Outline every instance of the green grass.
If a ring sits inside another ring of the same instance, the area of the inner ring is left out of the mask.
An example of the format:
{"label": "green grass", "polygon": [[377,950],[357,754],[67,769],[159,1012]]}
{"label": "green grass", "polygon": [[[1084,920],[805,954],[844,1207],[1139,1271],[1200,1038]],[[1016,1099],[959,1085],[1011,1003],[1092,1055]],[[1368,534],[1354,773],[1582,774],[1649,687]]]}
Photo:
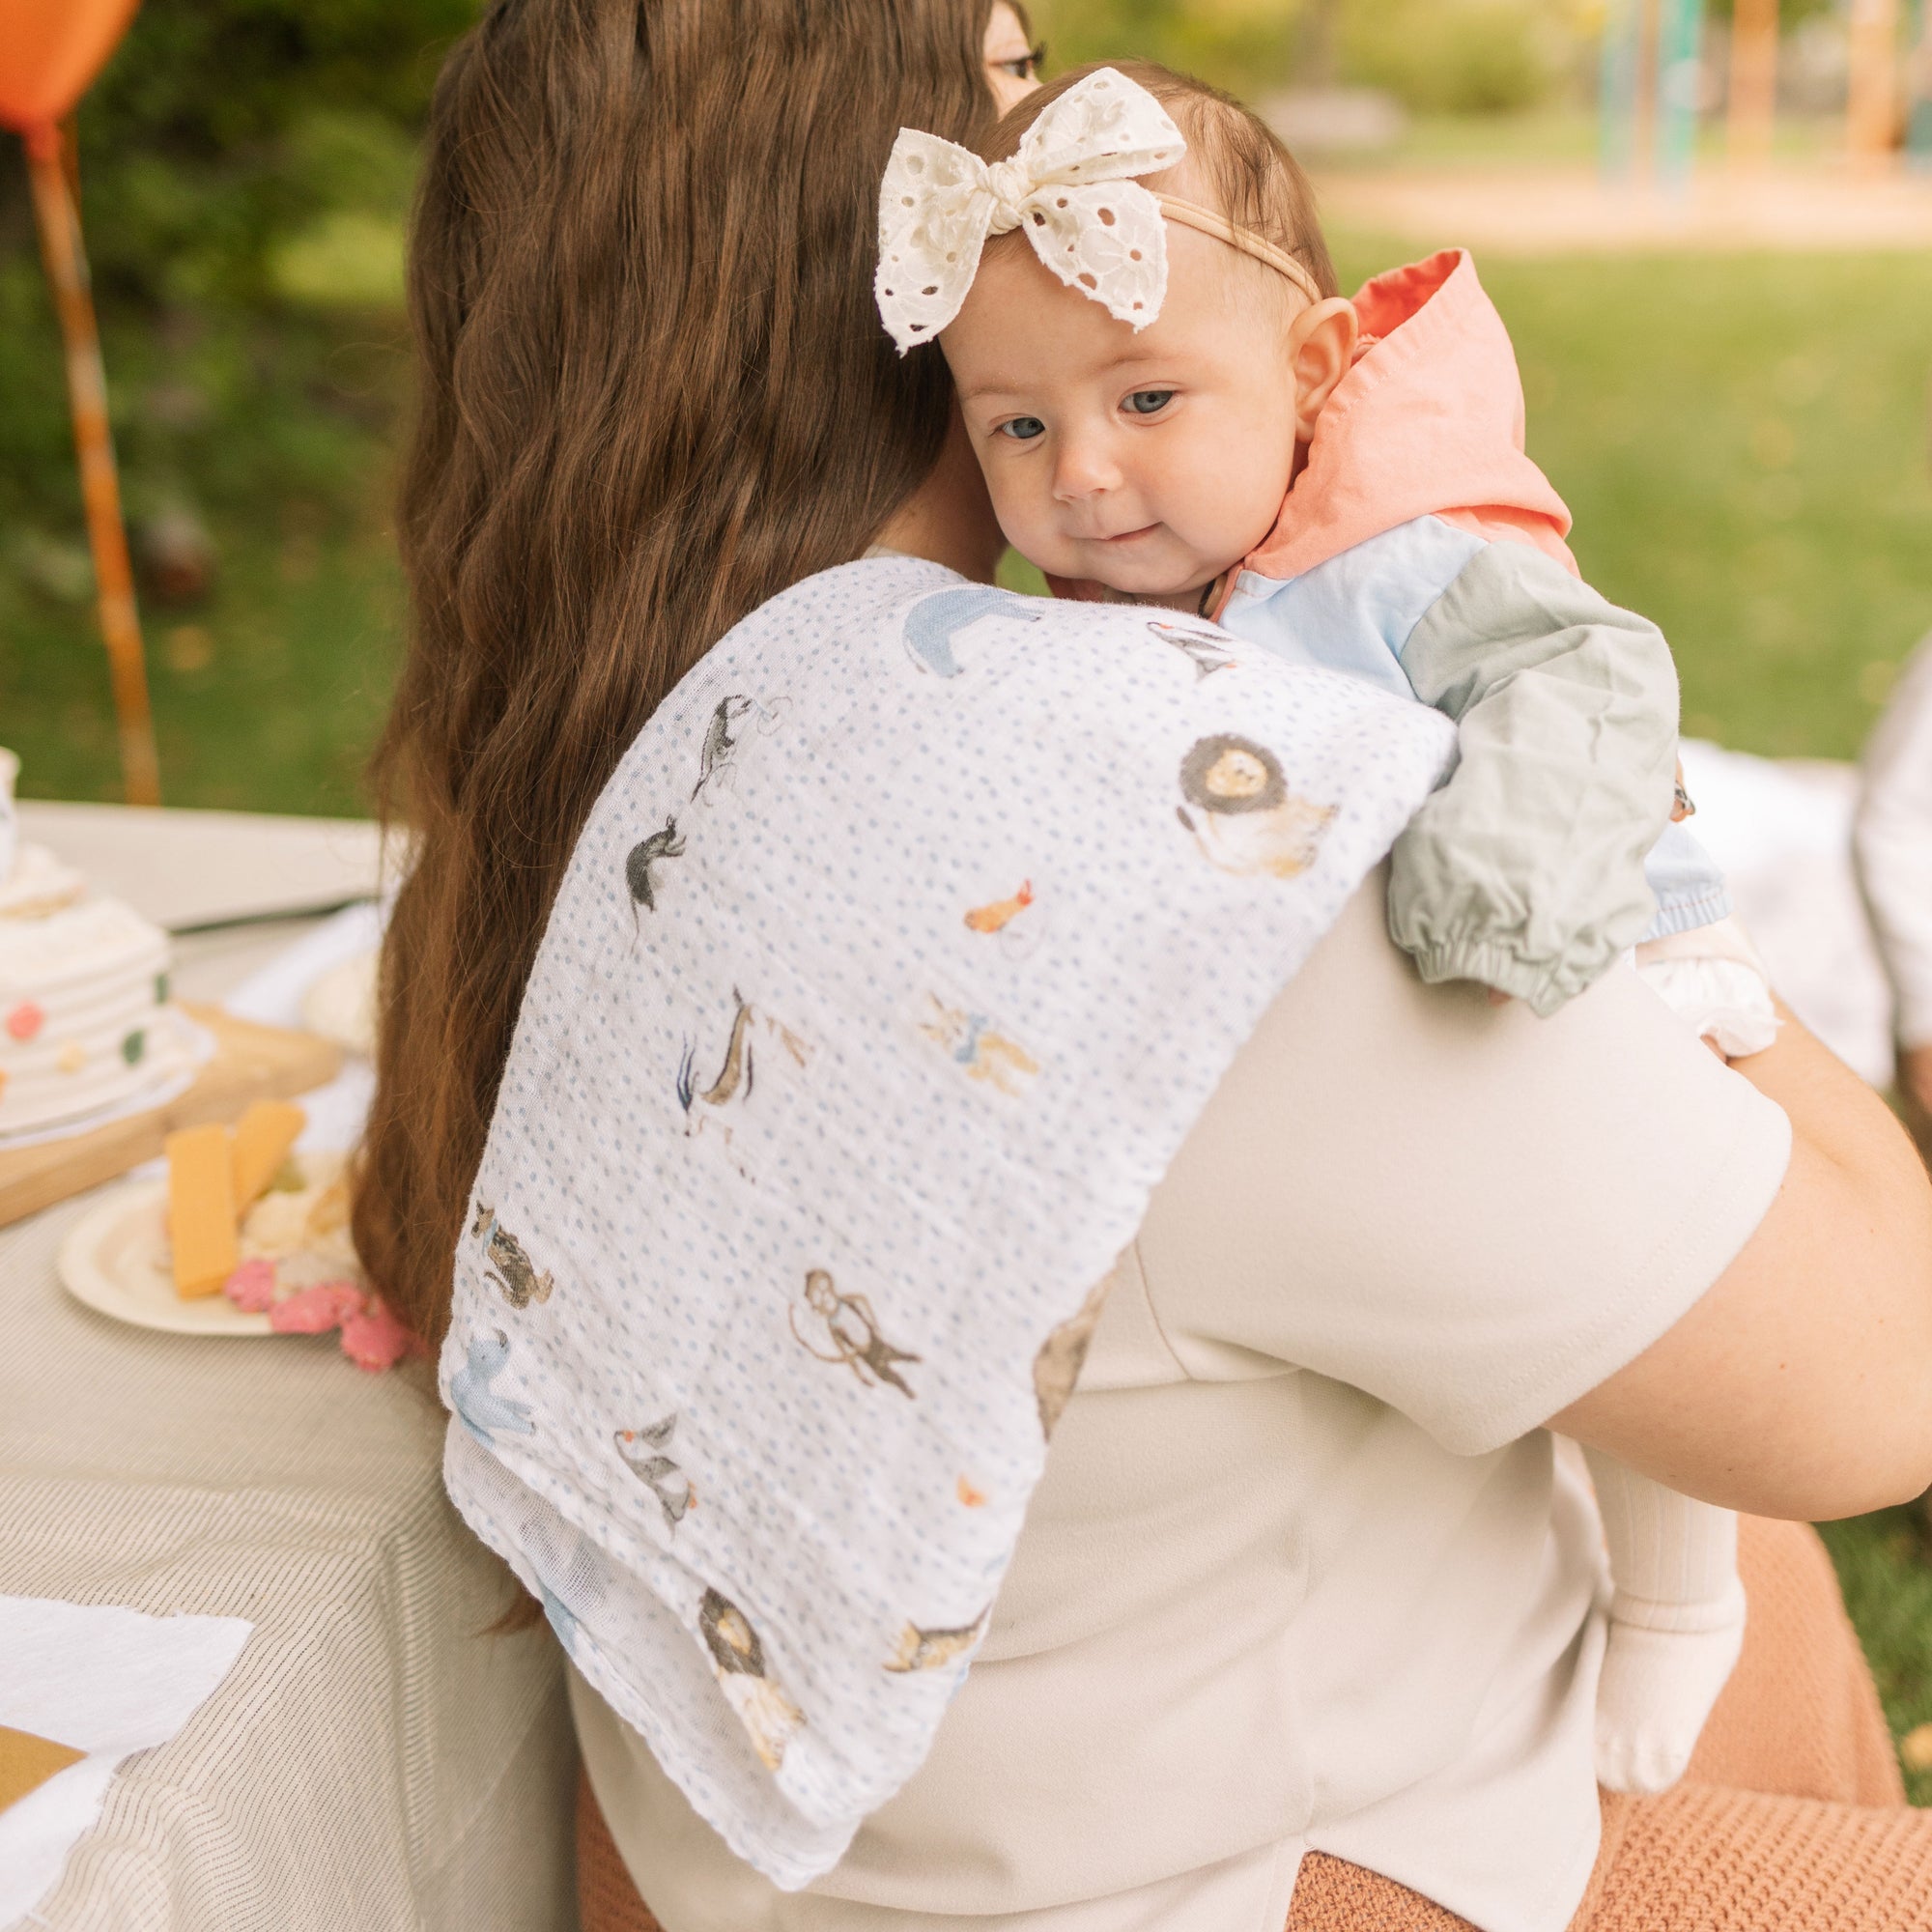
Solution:
{"label": "green grass", "polygon": [[[1932,1719],[1932,1537],[1923,1504],[1820,1526],[1835,1564],[1851,1616],[1872,1666],[1894,1738]],[[1906,1772],[1907,1789],[1915,1804],[1932,1804],[1932,1772]]]}
{"label": "green grass", "polygon": [[[1765,754],[1855,757],[1885,696],[1892,668],[1932,622],[1932,486],[1927,479],[1925,396],[1932,353],[1921,321],[1932,301],[1932,259],[1887,257],[1735,256],[1485,261],[1481,272],[1516,339],[1528,406],[1529,445],[1577,516],[1573,544],[1585,573],[1605,594],[1657,619],[1672,641],[1683,676],[1685,729]],[[1337,238],[1346,282],[1415,251],[1345,235]]]}
{"label": "green grass", "polygon": [[[170,804],[333,815],[365,811],[360,771],[384,710],[402,609],[392,546],[382,529],[313,534],[215,527],[222,553],[218,589],[203,608],[147,615],[150,681],[166,801]],[[0,661],[0,706],[7,741],[23,758],[22,793],[34,796],[113,800],[120,795],[105,658],[86,609],[16,615]]]}

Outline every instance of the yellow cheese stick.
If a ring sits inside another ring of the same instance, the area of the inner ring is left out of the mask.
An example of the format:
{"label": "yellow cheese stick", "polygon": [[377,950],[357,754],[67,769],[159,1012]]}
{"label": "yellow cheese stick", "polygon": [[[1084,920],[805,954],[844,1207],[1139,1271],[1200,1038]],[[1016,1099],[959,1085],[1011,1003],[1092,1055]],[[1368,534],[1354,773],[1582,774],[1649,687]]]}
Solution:
{"label": "yellow cheese stick", "polygon": [[260,1099],[250,1105],[235,1127],[233,1154],[233,1192],[236,1213],[243,1215],[272,1180],[307,1121],[303,1109],[287,1101]]}
{"label": "yellow cheese stick", "polygon": [[233,1187],[233,1160],[228,1130],[217,1122],[180,1130],[167,1136],[169,1227],[176,1291],[183,1299],[204,1296],[220,1289],[239,1263],[237,1216]]}

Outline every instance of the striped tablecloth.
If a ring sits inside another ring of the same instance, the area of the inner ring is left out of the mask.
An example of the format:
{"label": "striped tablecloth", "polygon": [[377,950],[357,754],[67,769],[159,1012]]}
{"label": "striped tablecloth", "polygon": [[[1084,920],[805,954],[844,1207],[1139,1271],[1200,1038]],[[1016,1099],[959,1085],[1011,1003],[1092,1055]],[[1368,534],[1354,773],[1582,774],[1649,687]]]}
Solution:
{"label": "striped tablecloth", "polygon": [[[82,1197],[0,1235],[0,1592],[249,1618],[255,1631],[228,1679],[172,1744],[129,1760],[56,1889],[26,1922],[69,1932],[386,1932],[408,1928],[559,1932],[575,1924],[570,1846],[574,1752],[557,1649],[546,1627],[505,1637],[484,1634],[511,1599],[505,1575],[460,1524],[440,1485],[442,1420],[427,1372],[366,1376],[347,1363],[330,1338],[192,1340],[125,1327],[71,1301],[54,1278],[59,1240],[94,1197]],[[193,997],[219,996],[241,954],[184,948],[181,976]],[[255,821],[266,859],[279,839],[274,821]]]}

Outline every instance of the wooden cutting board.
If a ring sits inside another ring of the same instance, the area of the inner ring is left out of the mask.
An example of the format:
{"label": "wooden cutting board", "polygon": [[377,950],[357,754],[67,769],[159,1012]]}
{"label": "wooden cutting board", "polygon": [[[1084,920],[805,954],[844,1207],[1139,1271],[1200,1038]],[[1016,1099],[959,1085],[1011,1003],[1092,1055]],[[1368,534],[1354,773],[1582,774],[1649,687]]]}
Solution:
{"label": "wooden cutting board", "polygon": [[113,1178],[162,1153],[165,1136],[177,1128],[215,1121],[231,1122],[255,1099],[292,1097],[332,1079],[341,1066],[341,1049],[313,1034],[264,1026],[231,1016],[220,1009],[183,1002],[183,1010],[215,1037],[216,1050],[190,1087],[160,1107],[123,1118],[79,1135],[0,1152],[0,1227]]}

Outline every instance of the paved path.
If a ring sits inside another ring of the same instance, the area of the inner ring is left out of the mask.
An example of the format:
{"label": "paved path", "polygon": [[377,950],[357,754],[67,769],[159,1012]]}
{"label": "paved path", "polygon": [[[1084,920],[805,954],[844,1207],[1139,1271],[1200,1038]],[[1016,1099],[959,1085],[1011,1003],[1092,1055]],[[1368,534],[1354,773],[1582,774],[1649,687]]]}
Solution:
{"label": "paved path", "polygon": [[1534,170],[1518,168],[1333,171],[1318,177],[1324,218],[1338,225],[1446,244],[1457,242],[1492,254],[1540,255],[1576,252],[1699,251],[1882,251],[1932,249],[1932,176],[1896,174],[1861,178],[1842,166],[1733,175],[1712,166],[1701,170],[1686,193],[1634,186],[1606,187],[1593,170],[1568,166]]}

